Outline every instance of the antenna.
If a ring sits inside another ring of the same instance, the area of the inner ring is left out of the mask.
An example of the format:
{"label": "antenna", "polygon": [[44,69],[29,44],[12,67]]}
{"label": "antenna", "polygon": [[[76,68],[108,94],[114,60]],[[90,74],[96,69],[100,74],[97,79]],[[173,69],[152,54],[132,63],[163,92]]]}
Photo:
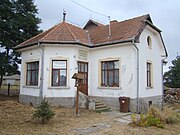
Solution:
{"label": "antenna", "polygon": [[63,22],[65,22],[66,11],[63,9]]}
{"label": "antenna", "polygon": [[110,16],[108,16],[109,22],[109,34],[108,38],[112,37],[111,36],[111,25],[110,20]]}

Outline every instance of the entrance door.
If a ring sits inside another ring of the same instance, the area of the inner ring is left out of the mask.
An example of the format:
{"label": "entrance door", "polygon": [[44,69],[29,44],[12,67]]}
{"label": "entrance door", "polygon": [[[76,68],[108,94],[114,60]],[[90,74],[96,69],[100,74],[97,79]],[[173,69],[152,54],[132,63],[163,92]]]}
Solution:
{"label": "entrance door", "polygon": [[78,73],[81,73],[83,75],[84,79],[83,79],[78,87],[78,90],[83,93],[87,95],[88,95],[88,63],[86,62],[80,62],[79,60],[78,65]]}

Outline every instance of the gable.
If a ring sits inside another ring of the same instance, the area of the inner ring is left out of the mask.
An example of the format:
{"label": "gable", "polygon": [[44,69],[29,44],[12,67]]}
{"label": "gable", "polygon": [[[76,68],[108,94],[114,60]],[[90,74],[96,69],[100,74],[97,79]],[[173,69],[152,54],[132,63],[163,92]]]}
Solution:
{"label": "gable", "polygon": [[100,23],[90,19],[85,25],[83,28],[83,29],[87,30],[91,29],[96,28],[99,26],[103,26],[104,25]]}

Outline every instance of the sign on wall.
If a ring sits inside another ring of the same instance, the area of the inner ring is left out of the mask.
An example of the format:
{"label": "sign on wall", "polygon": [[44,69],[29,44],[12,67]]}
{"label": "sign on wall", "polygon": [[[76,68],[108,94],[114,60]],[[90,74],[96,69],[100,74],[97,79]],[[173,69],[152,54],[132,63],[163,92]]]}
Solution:
{"label": "sign on wall", "polygon": [[87,51],[83,50],[79,50],[78,53],[78,58],[82,60],[87,60]]}

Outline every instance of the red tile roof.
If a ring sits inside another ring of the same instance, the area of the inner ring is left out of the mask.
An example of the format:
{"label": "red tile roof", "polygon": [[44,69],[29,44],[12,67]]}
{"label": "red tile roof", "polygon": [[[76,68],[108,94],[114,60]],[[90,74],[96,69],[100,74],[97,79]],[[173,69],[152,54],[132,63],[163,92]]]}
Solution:
{"label": "red tile roof", "polygon": [[[139,38],[139,36],[147,24],[145,20],[152,22],[149,15],[145,15],[131,19],[119,22],[114,22],[110,24],[111,34],[110,36],[109,33],[109,25],[103,25],[94,21],[89,22],[86,24],[84,29],[81,28],[63,21],[57,25],[56,25],[48,30],[30,39],[16,46],[15,49],[17,49],[21,48],[35,44],[37,44],[37,42],[46,42],[50,43],[57,42],[73,42],[82,44],[86,45],[95,46],[101,44],[110,43],[116,41],[125,41],[134,38],[135,38],[137,42]],[[86,29],[87,26],[88,28],[88,23],[91,24],[93,23],[91,22],[95,23],[94,28]]]}

